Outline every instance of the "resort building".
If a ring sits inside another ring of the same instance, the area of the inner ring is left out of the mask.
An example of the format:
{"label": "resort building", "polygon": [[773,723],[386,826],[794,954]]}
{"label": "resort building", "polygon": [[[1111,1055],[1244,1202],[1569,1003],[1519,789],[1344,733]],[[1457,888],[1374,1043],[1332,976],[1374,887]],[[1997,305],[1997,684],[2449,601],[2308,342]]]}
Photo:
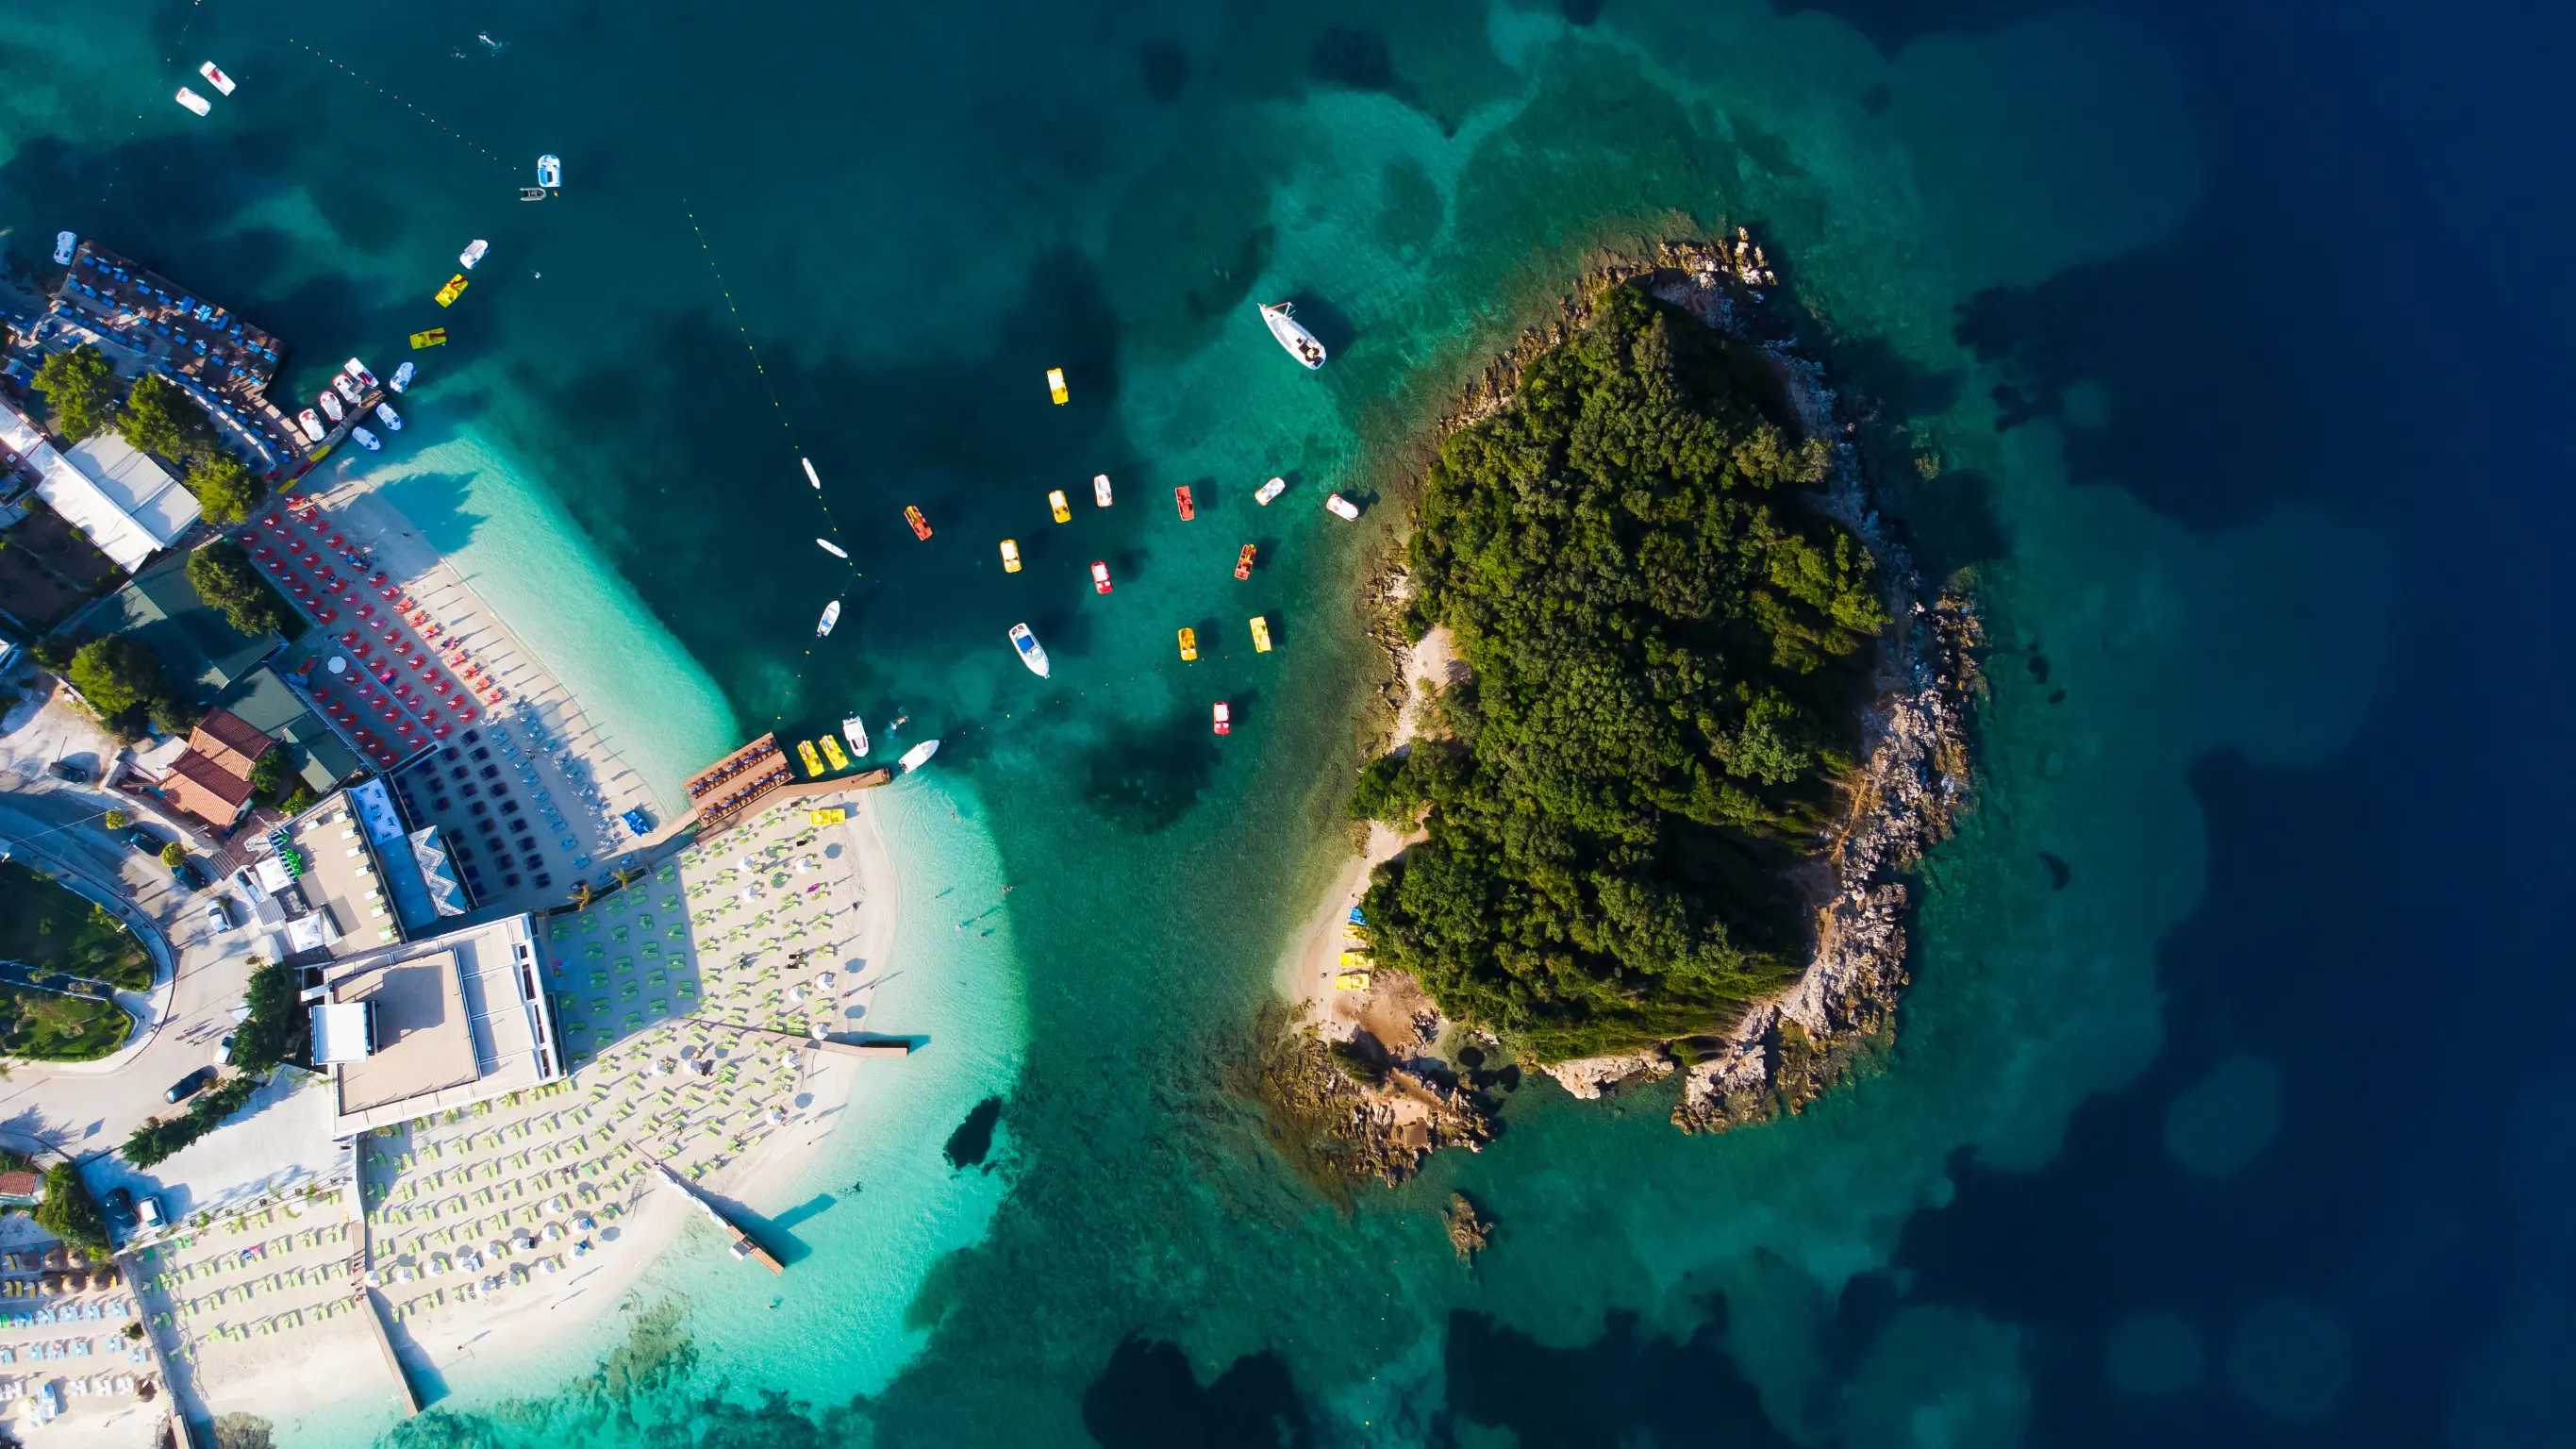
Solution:
{"label": "resort building", "polygon": [[110,433],[58,450],[21,410],[0,400],[0,439],[35,476],[34,490],[46,503],[128,574],[137,572],[157,553],[175,543],[201,516],[197,499],[149,458]]}
{"label": "resort building", "polygon": [[342,1140],[437,1113],[449,1112],[557,1080],[565,1073],[549,1007],[541,985],[535,920],[525,914],[341,959],[325,969],[323,986],[311,993],[316,1067],[329,1073],[335,1100],[332,1134]]}
{"label": "resort building", "polygon": [[252,794],[251,774],[258,761],[276,746],[273,740],[238,717],[220,708],[210,709],[192,729],[185,749],[171,762],[161,781],[162,793],[179,808],[219,828],[230,827],[249,807]]}
{"label": "resort building", "polygon": [[408,830],[382,780],[370,779],[335,793],[254,843],[255,857],[236,877],[251,899],[254,919],[274,933],[276,958],[296,966],[321,967],[432,934],[472,908],[457,881],[436,827]]}

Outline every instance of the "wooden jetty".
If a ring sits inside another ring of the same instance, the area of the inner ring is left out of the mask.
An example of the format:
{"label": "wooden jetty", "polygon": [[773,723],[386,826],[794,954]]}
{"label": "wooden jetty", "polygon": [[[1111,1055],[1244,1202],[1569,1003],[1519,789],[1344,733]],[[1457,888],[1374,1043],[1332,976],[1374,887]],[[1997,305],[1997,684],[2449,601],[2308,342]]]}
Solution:
{"label": "wooden jetty", "polygon": [[783,1266],[774,1257],[742,1231],[711,1202],[697,1191],[665,1163],[656,1160],[654,1164],[665,1179],[730,1239],[731,1252],[736,1259],[757,1261],[775,1274],[783,1274]]}
{"label": "wooden jetty", "polygon": [[688,1018],[693,1023],[727,1030],[780,1045],[854,1057],[908,1057],[913,1047],[908,1040],[897,1039],[851,1042],[745,1025],[703,1017]]}
{"label": "wooden jetty", "polygon": [[363,1316],[384,1359],[386,1367],[393,1380],[407,1417],[418,1415],[423,1404],[402,1365],[385,1322],[386,1306],[380,1294],[371,1288],[361,1287],[357,1295],[364,1309]]}

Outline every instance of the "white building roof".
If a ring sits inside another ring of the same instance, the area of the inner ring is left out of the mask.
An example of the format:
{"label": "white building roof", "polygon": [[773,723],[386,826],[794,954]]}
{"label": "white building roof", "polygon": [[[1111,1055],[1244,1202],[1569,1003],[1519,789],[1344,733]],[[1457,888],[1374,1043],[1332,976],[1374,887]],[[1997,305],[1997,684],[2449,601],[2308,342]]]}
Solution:
{"label": "white building roof", "polygon": [[368,1027],[369,1003],[362,1001],[321,1003],[312,1008],[313,1059],[317,1067],[361,1061],[372,1055],[373,1046]]}
{"label": "white building roof", "polygon": [[0,438],[37,473],[36,491],[53,510],[80,531],[121,568],[132,574],[157,551],[170,546],[201,514],[196,498],[151,460],[114,435],[103,435],[58,451],[16,407],[0,404]]}

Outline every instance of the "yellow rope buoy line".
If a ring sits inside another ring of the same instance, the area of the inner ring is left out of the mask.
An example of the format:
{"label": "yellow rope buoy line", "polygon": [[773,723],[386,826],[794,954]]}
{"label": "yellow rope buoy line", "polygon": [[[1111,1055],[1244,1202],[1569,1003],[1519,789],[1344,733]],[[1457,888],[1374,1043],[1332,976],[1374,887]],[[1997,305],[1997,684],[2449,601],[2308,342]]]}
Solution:
{"label": "yellow rope buoy line", "polygon": [[510,164],[501,154],[469,137],[423,110],[416,104],[356,71],[334,57],[309,44],[287,36],[285,42],[302,50],[340,71],[362,85],[403,105],[426,123],[449,135],[470,149],[505,167]]}
{"label": "yellow rope buoy line", "polygon": [[[806,456],[790,419],[758,353],[747,326],[711,247],[686,198],[682,198],[684,211],[730,315],[736,324],[749,358],[770,399],[786,438],[790,453],[801,461]],[[835,542],[842,541],[838,524],[818,483],[807,491],[823,514],[826,531]],[[801,665],[793,676],[798,700],[802,702],[805,670]],[[854,578],[862,575],[854,563],[845,558],[841,560]],[[783,709],[773,717],[773,725],[784,722]],[[814,651],[810,645],[804,652],[804,658],[810,661]]]}

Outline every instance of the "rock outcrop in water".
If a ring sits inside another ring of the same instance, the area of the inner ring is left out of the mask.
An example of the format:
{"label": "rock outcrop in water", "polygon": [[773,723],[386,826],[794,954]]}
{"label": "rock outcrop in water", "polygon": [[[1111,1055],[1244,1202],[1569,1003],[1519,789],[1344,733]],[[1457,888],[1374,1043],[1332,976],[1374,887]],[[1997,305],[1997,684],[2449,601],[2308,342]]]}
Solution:
{"label": "rock outcrop in water", "polygon": [[1410,1178],[1433,1151],[1457,1145],[1476,1151],[1493,1136],[1494,1126],[1476,1095],[1417,1066],[1373,1060],[1375,1043],[1327,1043],[1309,1026],[1277,1032],[1261,1071],[1260,1094],[1270,1114],[1273,1141],[1311,1177],[1333,1188],[1374,1180],[1392,1188]]}

